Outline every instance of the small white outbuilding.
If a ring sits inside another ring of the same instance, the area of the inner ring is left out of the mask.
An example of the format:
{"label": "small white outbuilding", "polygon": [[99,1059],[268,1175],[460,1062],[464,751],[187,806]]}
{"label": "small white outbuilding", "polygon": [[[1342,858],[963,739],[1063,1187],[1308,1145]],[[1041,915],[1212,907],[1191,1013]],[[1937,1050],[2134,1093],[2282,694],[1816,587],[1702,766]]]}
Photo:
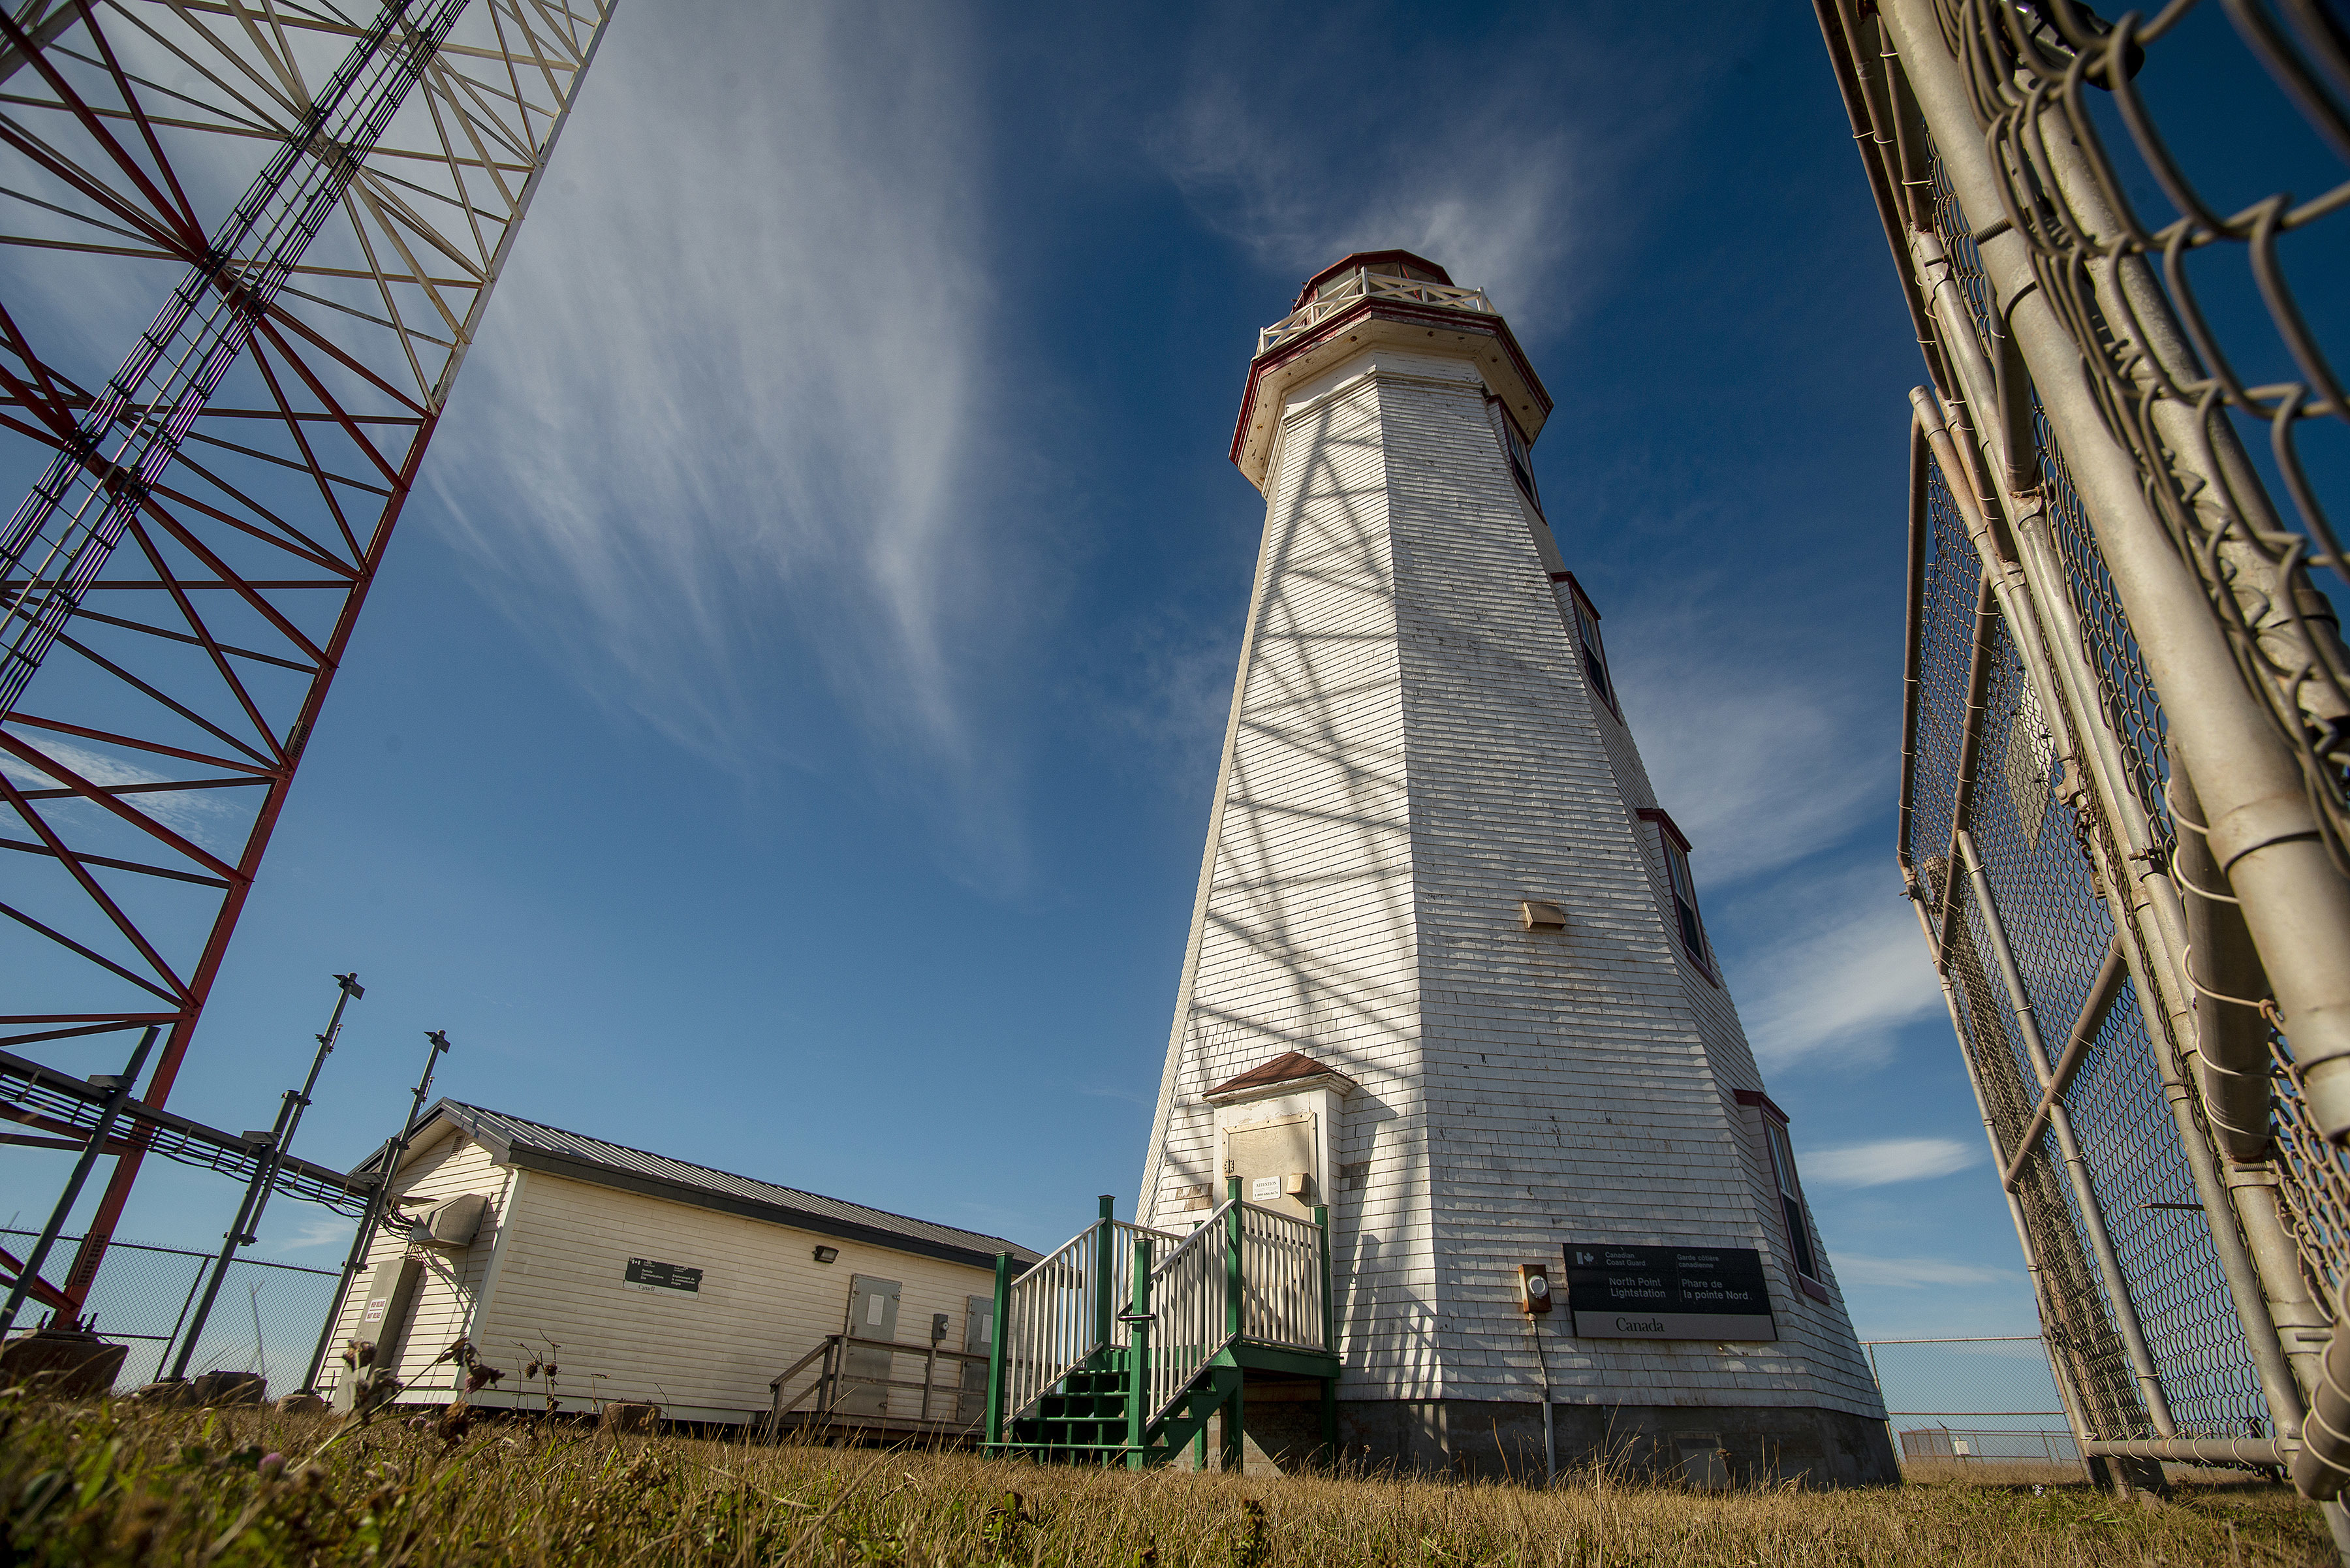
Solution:
{"label": "small white outbuilding", "polygon": [[[651,1403],[671,1420],[740,1423],[774,1408],[771,1382],[837,1335],[848,1334],[837,1413],[903,1426],[922,1419],[922,1381],[932,1381],[929,1420],[969,1426],[982,1414],[985,1367],[930,1351],[985,1355],[991,1339],[995,1255],[1009,1252],[1023,1270],[1038,1255],[1008,1241],[693,1165],[444,1098],[427,1113],[392,1180],[399,1215],[384,1224],[340,1311],[319,1389],[331,1393],[349,1376],[340,1351],[365,1340],[404,1386],[400,1404],[448,1404],[462,1388],[463,1371],[438,1356],[461,1336],[505,1376],[467,1397],[473,1405],[586,1411],[614,1401]],[[793,1377],[786,1399],[819,1375],[821,1361]]]}

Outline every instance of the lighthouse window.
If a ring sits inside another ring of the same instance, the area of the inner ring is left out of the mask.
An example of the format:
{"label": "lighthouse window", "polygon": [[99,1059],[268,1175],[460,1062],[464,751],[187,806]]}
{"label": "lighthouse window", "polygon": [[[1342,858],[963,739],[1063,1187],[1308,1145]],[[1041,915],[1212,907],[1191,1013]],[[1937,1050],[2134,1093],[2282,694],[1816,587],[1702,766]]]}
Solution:
{"label": "lighthouse window", "polygon": [[1657,825],[1672,899],[1674,922],[1684,951],[1708,979],[1719,984],[1715,964],[1703,929],[1694,883],[1688,862],[1688,844],[1668,815],[1655,808],[1640,810],[1639,816]]}
{"label": "lighthouse window", "polygon": [[1797,1269],[1805,1279],[1815,1280],[1820,1276],[1791,1146],[1784,1126],[1766,1113],[1762,1119],[1783,1214]]}
{"label": "lighthouse window", "polygon": [[1505,458],[1515,483],[1538,514],[1542,509],[1532,469],[1530,445],[1499,399],[1488,395],[1486,405],[1490,417],[1500,438]]}
{"label": "lighthouse window", "polygon": [[1568,588],[1583,663],[1588,683],[1620,722],[1621,711],[1613,688],[1599,626],[1600,617],[1570,573],[1563,577]]}

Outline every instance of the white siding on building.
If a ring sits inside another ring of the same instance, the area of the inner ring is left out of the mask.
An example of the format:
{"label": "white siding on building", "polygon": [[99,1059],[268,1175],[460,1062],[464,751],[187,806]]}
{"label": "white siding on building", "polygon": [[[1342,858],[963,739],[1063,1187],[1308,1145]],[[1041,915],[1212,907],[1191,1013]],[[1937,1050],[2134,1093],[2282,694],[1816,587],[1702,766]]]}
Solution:
{"label": "white siding on building", "polygon": [[[509,1372],[505,1390],[517,1394],[520,1362],[558,1345],[557,1398],[568,1402],[624,1400],[657,1402],[672,1419],[743,1420],[769,1407],[768,1381],[845,1326],[852,1275],[876,1276],[901,1282],[897,1341],[927,1345],[932,1314],[949,1314],[945,1351],[963,1348],[968,1297],[993,1295],[993,1272],[987,1270],[532,1171],[515,1206],[515,1229],[476,1338],[485,1356]],[[628,1262],[639,1257],[702,1270],[698,1293],[632,1289],[622,1282]],[[952,1415],[958,1373],[941,1358],[932,1417]],[[889,1414],[908,1419],[920,1414],[920,1390],[895,1390]],[[924,1357],[899,1353],[892,1376],[919,1383]],[[838,1247],[838,1261],[826,1266],[812,1258],[816,1245]],[[786,1392],[795,1394],[816,1376],[811,1367]]]}
{"label": "white siding on building", "polygon": [[[612,1401],[656,1402],[671,1419],[743,1422],[771,1407],[770,1380],[846,1325],[851,1277],[861,1274],[900,1282],[897,1341],[927,1346],[933,1314],[949,1316],[941,1351],[964,1348],[969,1297],[993,1297],[993,1271],[549,1174],[499,1167],[487,1149],[444,1121],[435,1141],[411,1152],[396,1190],[428,1200],[479,1192],[492,1200],[472,1246],[462,1251],[410,1246],[401,1229],[388,1225],[375,1241],[369,1265],[415,1251],[427,1264],[396,1362],[404,1403],[444,1403],[456,1396],[462,1373],[434,1359],[460,1335],[471,1337],[481,1358],[507,1374],[501,1385],[470,1397],[473,1403],[541,1408],[549,1392],[560,1408],[584,1412]],[[703,1271],[696,1293],[634,1287],[623,1282],[628,1263],[637,1257]],[[321,1386],[330,1390],[345,1372],[340,1349],[356,1334],[369,1275],[361,1272],[342,1311]],[[952,1418],[960,1393],[961,1364],[940,1358],[932,1418]],[[892,1390],[889,1415],[908,1419],[921,1414],[920,1390]],[[925,1356],[898,1354],[891,1377],[920,1383]],[[560,1369],[549,1386],[522,1377],[531,1360],[550,1361]],[[816,1378],[813,1366],[787,1387],[796,1395]],[[818,1245],[839,1250],[831,1265],[814,1261]]]}
{"label": "white siding on building", "polygon": [[464,1250],[409,1246],[404,1228],[387,1223],[375,1238],[367,1266],[355,1277],[319,1379],[322,1392],[337,1386],[347,1369],[340,1355],[348,1340],[360,1337],[359,1324],[373,1268],[412,1250],[424,1261],[424,1272],[397,1350],[396,1375],[418,1400],[445,1400],[456,1384],[451,1365],[433,1366],[434,1358],[456,1339],[470,1333],[501,1229],[506,1220],[508,1189],[515,1173],[495,1165],[486,1150],[443,1122],[432,1142],[411,1150],[396,1191],[429,1203],[473,1192],[489,1199],[473,1244]]}

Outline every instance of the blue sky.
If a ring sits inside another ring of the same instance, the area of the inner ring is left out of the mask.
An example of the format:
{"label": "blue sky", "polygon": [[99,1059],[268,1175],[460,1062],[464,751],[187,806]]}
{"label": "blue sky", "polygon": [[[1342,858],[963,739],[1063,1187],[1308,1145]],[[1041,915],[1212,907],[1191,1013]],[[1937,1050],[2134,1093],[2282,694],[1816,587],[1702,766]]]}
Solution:
{"label": "blue sky", "polygon": [[[297,1149],[351,1162],[396,1126],[432,1027],[450,1033],[443,1093],[683,1158],[1045,1244],[1078,1228],[1104,1190],[1131,1201],[1174,996],[1263,504],[1224,457],[1255,328],[1284,315],[1301,278],[1352,249],[1405,245],[1491,291],[1558,402],[1534,461],[1564,551],[1603,611],[1617,682],[1662,798],[1691,836],[1707,916],[1864,1336],[2033,1330],[2015,1241],[1893,855],[1900,692],[1907,391],[1922,369],[1808,9],[1718,6],[1703,29],[1636,7],[1084,10],[628,5],[608,38],[370,600],[172,1105],[229,1128],[266,1125],[348,968],[366,982]],[[216,1238],[234,1200],[228,1185],[152,1164],[120,1233],[151,1241]],[[0,1169],[0,1211],[37,1224],[64,1161],[18,1149]],[[337,1229],[281,1200],[259,1251],[331,1264]],[[112,1068],[99,1047],[62,1045],[49,1058],[81,1073]]]}

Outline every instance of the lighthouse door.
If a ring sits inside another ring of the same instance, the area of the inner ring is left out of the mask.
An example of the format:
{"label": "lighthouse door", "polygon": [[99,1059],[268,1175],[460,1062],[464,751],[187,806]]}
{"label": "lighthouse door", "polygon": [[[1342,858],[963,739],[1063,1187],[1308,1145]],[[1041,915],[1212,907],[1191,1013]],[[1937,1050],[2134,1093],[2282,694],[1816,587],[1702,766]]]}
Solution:
{"label": "lighthouse door", "polygon": [[1243,1198],[1253,1203],[1311,1220],[1314,1206],[1321,1201],[1315,1153],[1315,1130],[1314,1115],[1302,1113],[1231,1128],[1226,1133],[1226,1176],[1241,1179]]}

